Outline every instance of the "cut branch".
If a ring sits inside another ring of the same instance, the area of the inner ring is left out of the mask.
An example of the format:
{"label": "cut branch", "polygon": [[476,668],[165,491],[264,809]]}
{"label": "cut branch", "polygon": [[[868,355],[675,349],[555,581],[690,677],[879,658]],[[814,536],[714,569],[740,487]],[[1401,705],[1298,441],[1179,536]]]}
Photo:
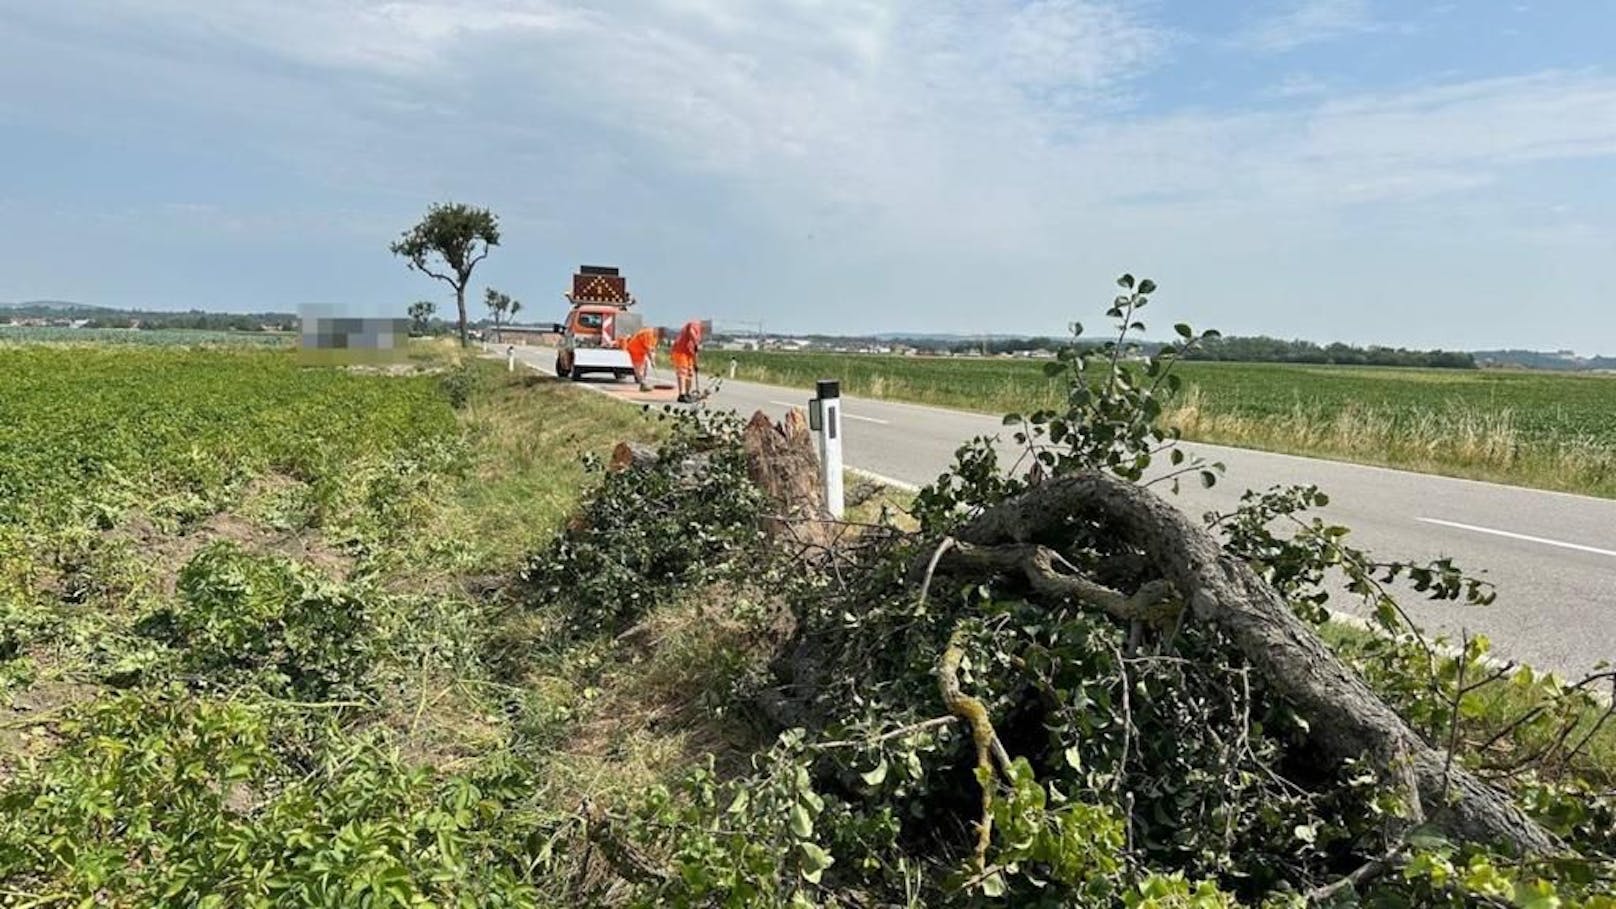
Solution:
{"label": "cut branch", "polygon": [[[961,570],[1023,577],[1036,593],[1053,598],[1068,598],[1103,611],[1122,622],[1140,621],[1159,626],[1177,617],[1182,607],[1169,583],[1159,580],[1148,582],[1130,596],[1083,577],[1069,562],[1049,547],[1034,544],[1014,543],[986,546],[957,542],[943,560],[943,565],[950,571]],[[1057,571],[1057,566],[1068,568],[1069,572]]]}
{"label": "cut branch", "polygon": [[955,630],[938,663],[937,671],[939,692],[949,712],[965,721],[970,727],[977,754],[978,777],[982,788],[982,816],[977,826],[976,865],[983,868],[991,836],[994,760],[1003,776],[1009,779],[1011,762],[1008,754],[999,740],[981,700],[963,693],[957,673],[964,658],[964,650],[960,643],[960,631]]}
{"label": "cut branch", "polygon": [[[1558,852],[1560,843],[1503,794],[1460,767],[1451,767],[1444,751],[1426,742],[1327,647],[1315,632],[1294,615],[1282,597],[1243,562],[1225,553],[1217,540],[1172,505],[1147,490],[1107,474],[1090,472],[1057,478],[980,514],[955,534],[961,545],[949,557],[958,558],[966,545],[995,554],[981,557],[996,572],[1013,563],[1025,572],[1029,554],[1024,547],[1007,563],[1006,545],[1035,546],[1041,540],[1056,537],[1080,519],[1098,523],[1121,540],[1142,549],[1155,571],[1183,596],[1194,620],[1222,630],[1273,692],[1307,720],[1311,742],[1337,764],[1364,757],[1406,756],[1423,813],[1436,825],[1459,839],[1503,846],[1528,855]],[[1075,595],[1078,588],[1064,575],[1034,563],[1030,582]],[[1084,588],[1108,613],[1128,615],[1129,609],[1114,596]]]}

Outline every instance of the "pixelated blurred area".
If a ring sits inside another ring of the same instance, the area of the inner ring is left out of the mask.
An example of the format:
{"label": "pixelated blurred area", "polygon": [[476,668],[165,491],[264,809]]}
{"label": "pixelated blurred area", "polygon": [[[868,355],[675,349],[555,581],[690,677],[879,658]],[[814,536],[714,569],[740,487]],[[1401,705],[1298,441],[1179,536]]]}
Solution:
{"label": "pixelated blurred area", "polygon": [[301,321],[299,347],[301,358],[322,364],[379,363],[401,362],[407,358],[410,324],[409,319],[342,316],[322,307],[307,307],[300,313]]}

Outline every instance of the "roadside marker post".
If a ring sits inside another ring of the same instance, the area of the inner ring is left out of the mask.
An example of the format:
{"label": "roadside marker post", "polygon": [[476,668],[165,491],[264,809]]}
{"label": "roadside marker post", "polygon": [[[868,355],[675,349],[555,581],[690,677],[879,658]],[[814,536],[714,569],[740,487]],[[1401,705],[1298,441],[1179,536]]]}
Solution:
{"label": "roadside marker post", "polygon": [[508,372],[515,372],[515,356],[514,345],[507,346],[507,366]]}
{"label": "roadside marker post", "polygon": [[817,396],[810,401],[809,410],[810,429],[817,433],[826,509],[833,518],[842,519],[844,512],[843,467],[839,380],[818,380],[816,391]]}

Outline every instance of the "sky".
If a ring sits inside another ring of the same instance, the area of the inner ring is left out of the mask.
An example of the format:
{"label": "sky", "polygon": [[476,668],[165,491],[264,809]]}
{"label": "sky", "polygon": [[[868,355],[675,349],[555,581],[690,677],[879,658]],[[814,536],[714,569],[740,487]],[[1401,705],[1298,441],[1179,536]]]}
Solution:
{"label": "sky", "polygon": [[489,206],[500,218],[504,241],[473,275],[473,295],[492,285],[524,301],[524,319],[560,319],[567,277],[580,263],[620,265],[649,319],[666,325],[695,317],[783,332],[1062,333],[1074,319],[1098,328],[1120,272],[1152,277],[1161,288],[1145,315],[1159,337],[1177,320],[1230,333],[1464,349],[1522,347],[1616,354],[1616,0],[1421,3],[1362,0],[893,0],[679,0],[586,4],[531,0],[65,0],[0,0],[0,300],[62,299],[120,307],[251,311],[323,302],[357,314],[396,314],[423,297],[453,308],[448,287],[406,269],[387,246],[436,200]]}

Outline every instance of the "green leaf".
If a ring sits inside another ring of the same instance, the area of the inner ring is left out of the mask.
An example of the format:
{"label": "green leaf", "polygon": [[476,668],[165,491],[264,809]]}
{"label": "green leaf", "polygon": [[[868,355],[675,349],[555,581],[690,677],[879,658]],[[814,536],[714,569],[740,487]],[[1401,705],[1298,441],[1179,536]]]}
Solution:
{"label": "green leaf", "polygon": [[1177,323],[1174,327],[1176,333],[1183,338],[1188,339],[1193,337],[1193,329],[1188,323]]}
{"label": "green leaf", "polygon": [[1149,294],[1154,292],[1157,288],[1156,283],[1152,280],[1147,278],[1140,281],[1138,287],[1138,292],[1142,294]]}
{"label": "green leaf", "polygon": [[1000,872],[996,871],[984,878],[981,883],[982,892],[986,896],[992,898],[1002,897],[1006,891],[1006,884]]}
{"label": "green leaf", "polygon": [[1121,287],[1127,289],[1133,289],[1135,282],[1134,278],[1131,274],[1125,273],[1117,279],[1117,284]]}
{"label": "green leaf", "polygon": [[790,829],[797,837],[805,839],[811,836],[813,832],[813,822],[807,810],[801,803],[792,805],[789,814]]}
{"label": "green leaf", "polygon": [[798,844],[801,855],[801,873],[804,879],[815,884],[819,883],[823,870],[834,864],[834,858],[825,850],[814,842],[805,841]]}
{"label": "green leaf", "polygon": [[1013,425],[1021,423],[1023,418],[1020,413],[1011,412],[1004,415],[1002,422],[1003,425]]}
{"label": "green leaf", "polygon": [[883,782],[886,777],[888,769],[888,764],[884,756],[875,767],[868,771],[861,774],[861,778],[870,786],[876,786]]}

